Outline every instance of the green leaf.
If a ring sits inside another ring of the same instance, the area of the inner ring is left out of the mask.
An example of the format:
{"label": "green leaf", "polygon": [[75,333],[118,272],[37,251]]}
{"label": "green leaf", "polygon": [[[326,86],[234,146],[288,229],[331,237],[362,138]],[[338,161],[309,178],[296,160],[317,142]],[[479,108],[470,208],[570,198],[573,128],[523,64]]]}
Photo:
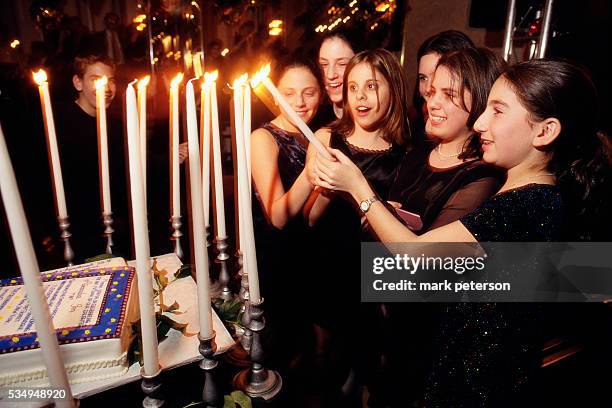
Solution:
{"label": "green leaf", "polygon": [[250,397],[245,394],[244,392],[237,390],[233,391],[230,395],[234,401],[235,403],[239,404],[241,408],[252,408],[252,405]]}
{"label": "green leaf", "polygon": [[192,266],[189,264],[183,264],[174,274],[175,279],[179,279],[191,276]]}
{"label": "green leaf", "polygon": [[225,395],[224,398],[224,403],[223,408],[236,408],[236,405],[233,399],[229,395]]}
{"label": "green leaf", "polygon": [[164,334],[165,335],[169,329],[170,328],[183,332],[188,325],[187,323],[180,323],[175,321],[169,317],[165,315],[157,315],[158,325],[158,332],[159,334],[160,320],[162,325],[168,325],[169,327]]}
{"label": "green leaf", "polygon": [[172,323],[169,318],[165,316],[160,314],[156,314],[156,319],[157,337],[159,341],[160,341],[166,338],[167,336],[168,331],[172,328]]}
{"label": "green leaf", "polygon": [[118,255],[103,253],[105,254],[100,254],[93,257],[88,258],[84,260],[84,263],[87,263],[99,261],[109,259],[116,258],[117,256]]}

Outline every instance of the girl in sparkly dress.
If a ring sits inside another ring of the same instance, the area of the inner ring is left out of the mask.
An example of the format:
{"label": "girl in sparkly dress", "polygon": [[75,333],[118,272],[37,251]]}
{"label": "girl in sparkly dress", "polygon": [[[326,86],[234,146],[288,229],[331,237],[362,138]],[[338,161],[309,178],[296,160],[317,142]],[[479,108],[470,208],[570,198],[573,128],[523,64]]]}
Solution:
{"label": "girl in sparkly dress", "polygon": [[[459,220],[417,236],[394,217],[384,205],[373,201],[364,214],[382,242],[477,242],[500,241],[555,241],[564,238],[563,226],[570,220],[575,221],[590,213],[592,197],[606,168],[602,144],[595,131],[595,123],[589,119],[597,109],[595,88],[588,75],[581,69],[567,62],[548,60],[533,60],[512,66],[497,79],[489,95],[487,108],[473,126],[479,133],[485,161],[507,170],[507,178],[500,191],[474,211]],[[439,343],[426,396],[427,407],[460,406],[515,406],[526,399],[539,363],[541,315],[533,305],[458,303],[447,307],[440,329]],[[336,161],[317,156],[317,183],[325,188],[348,192],[358,204],[376,195],[358,168],[340,151],[331,149]]]}

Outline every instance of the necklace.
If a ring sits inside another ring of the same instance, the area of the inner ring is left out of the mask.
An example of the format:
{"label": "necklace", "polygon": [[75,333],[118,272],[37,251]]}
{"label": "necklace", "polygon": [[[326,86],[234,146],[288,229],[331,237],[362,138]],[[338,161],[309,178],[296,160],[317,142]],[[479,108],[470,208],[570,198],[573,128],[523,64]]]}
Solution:
{"label": "necklace", "polygon": [[436,146],[436,151],[439,156],[442,159],[440,160],[445,160],[449,159],[454,158],[460,155],[462,153],[458,153],[447,155],[442,153],[441,150],[441,143]]}

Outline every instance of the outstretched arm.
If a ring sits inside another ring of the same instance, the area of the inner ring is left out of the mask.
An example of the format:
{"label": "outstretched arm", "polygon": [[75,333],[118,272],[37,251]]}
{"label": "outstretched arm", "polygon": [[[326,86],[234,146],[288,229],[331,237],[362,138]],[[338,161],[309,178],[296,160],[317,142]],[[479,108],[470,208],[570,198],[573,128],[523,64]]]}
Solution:
{"label": "outstretched arm", "polygon": [[289,221],[299,213],[314,188],[313,184],[308,180],[306,172],[302,171],[288,191],[284,191],[278,167],[278,158],[279,150],[271,134],[264,129],[257,129],[252,133],[251,140],[252,175],[255,186],[260,196],[262,205],[270,223],[277,228],[282,229]]}
{"label": "outstretched arm", "polygon": [[[331,200],[330,191],[319,186],[318,185],[310,195],[304,207],[304,217],[308,220],[308,224],[311,226],[315,224],[325,211]],[[309,181],[314,184],[316,175],[315,170],[315,163],[318,152],[311,144],[308,149],[305,169]],[[321,141],[324,146],[328,146],[331,134],[329,128],[322,128],[315,133],[315,136]]]}
{"label": "outstretched arm", "polygon": [[[380,202],[374,202],[366,214],[367,220],[381,241],[385,243],[406,242],[476,242],[475,238],[465,227],[461,222],[457,221],[430,231],[420,236],[415,234],[392,215],[386,207]],[[357,203],[375,196],[376,194],[357,166],[339,150],[329,149],[336,161],[328,160],[321,156],[316,157],[315,168],[317,185],[336,191],[336,190],[348,192]]]}

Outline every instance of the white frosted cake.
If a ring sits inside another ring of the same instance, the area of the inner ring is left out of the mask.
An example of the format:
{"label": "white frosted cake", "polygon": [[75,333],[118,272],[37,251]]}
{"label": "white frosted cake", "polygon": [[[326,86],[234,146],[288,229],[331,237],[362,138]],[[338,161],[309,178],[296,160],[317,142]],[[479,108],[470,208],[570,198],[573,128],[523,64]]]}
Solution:
{"label": "white frosted cake", "polygon": [[[116,266],[90,269],[86,267],[67,269],[41,273],[44,287],[69,379],[72,384],[104,379],[122,375],[128,370],[127,354],[132,336],[131,324],[137,312],[137,297],[131,295],[135,290],[135,269],[127,266]],[[48,384],[45,367],[41,355],[35,327],[21,277],[0,280],[0,387],[11,385],[18,386],[40,386]]]}

